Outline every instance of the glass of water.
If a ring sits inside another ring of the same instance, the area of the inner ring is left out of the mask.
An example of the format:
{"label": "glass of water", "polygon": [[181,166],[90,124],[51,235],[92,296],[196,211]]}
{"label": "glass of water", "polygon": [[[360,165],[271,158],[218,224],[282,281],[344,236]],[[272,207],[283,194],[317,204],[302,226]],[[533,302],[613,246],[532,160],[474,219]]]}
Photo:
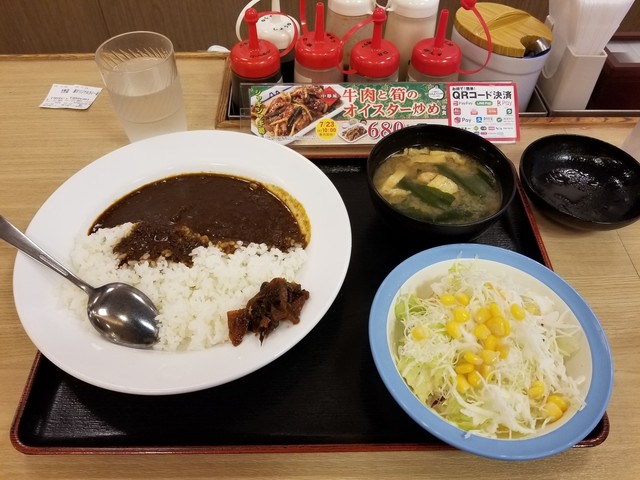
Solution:
{"label": "glass of water", "polygon": [[187,125],[182,90],[177,70],[172,42],[166,37],[158,33],[145,31],[136,31],[115,36],[101,44],[95,53],[95,59],[115,110],[123,125],[125,131],[131,142],[162,134],[187,130]]}

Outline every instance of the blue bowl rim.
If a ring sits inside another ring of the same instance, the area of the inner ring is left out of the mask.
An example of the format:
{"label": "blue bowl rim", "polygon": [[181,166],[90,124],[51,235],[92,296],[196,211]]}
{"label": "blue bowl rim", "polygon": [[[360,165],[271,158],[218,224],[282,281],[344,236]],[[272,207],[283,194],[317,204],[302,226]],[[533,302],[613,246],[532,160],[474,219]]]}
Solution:
{"label": "blue bowl rim", "polygon": [[[503,248],[477,244],[450,244],[422,251],[403,261],[385,278],[374,297],[369,319],[369,339],[375,365],[385,385],[398,404],[414,421],[439,439],[459,449],[485,457],[503,460],[529,460],[546,457],[562,452],[585,438],[595,427],[604,415],[610,399],[613,387],[613,361],[606,335],[593,311],[576,291],[556,273],[543,265],[523,255]],[[457,258],[478,258],[503,263],[525,272],[549,286],[571,309],[578,319],[585,333],[591,352],[593,370],[591,384],[587,393],[585,407],[579,411],[560,428],[541,436],[516,440],[494,439],[471,435],[447,422],[424,406],[411,391],[398,372],[390,351],[387,336],[387,317],[392,302],[397,292],[410,277],[429,265]]]}

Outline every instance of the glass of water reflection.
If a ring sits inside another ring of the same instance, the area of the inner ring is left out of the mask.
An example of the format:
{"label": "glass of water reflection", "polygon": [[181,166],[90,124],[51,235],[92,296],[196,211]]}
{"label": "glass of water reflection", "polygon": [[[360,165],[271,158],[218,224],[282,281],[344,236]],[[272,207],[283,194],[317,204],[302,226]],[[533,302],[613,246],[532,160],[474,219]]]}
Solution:
{"label": "glass of water reflection", "polygon": [[182,91],[176,65],[173,44],[167,37],[158,33],[145,31],[137,31],[121,34],[111,38],[97,48],[95,59],[115,110],[131,142],[162,134],[186,130],[187,126]]}

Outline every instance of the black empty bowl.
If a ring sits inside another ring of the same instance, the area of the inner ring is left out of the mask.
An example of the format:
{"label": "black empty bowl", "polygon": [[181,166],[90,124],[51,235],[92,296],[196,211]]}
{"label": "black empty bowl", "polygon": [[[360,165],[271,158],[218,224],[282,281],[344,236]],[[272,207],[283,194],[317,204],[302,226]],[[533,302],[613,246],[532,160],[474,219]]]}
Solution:
{"label": "black empty bowl", "polygon": [[[409,233],[419,234],[423,243],[433,245],[446,243],[471,241],[483,233],[495,223],[509,206],[515,195],[517,182],[515,169],[511,161],[493,144],[480,136],[459,128],[443,125],[422,124],[403,128],[394,132],[380,140],[373,148],[368,157],[367,164],[367,174],[369,189],[373,203],[377,210],[388,223],[398,230],[399,236],[406,238]],[[427,147],[458,152],[470,156],[490,170],[496,180],[501,192],[501,202],[497,211],[489,216],[469,223],[455,224],[436,223],[417,219],[406,215],[397,210],[380,195],[373,183],[373,176],[377,168],[391,155],[410,147]]]}
{"label": "black empty bowl", "polygon": [[555,221],[574,228],[586,230],[606,230],[618,228],[632,223],[640,217],[640,165],[631,155],[611,144],[594,138],[579,135],[559,134],[544,137],[531,143],[523,152],[520,164],[520,178],[527,195],[537,207]]}

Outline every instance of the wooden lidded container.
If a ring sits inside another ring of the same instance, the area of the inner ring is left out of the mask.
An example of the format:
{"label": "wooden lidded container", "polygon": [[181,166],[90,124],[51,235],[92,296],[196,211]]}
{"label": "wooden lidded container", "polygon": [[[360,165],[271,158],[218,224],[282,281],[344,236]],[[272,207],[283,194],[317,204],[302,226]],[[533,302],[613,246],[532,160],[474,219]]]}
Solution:
{"label": "wooden lidded container", "polygon": [[[545,24],[525,11],[500,4],[484,3],[476,3],[476,8],[486,22],[491,34],[492,46],[492,53],[513,57],[524,57],[527,47],[541,37],[551,45],[552,39],[552,32]],[[460,8],[455,15],[454,27],[460,35],[472,43],[486,50],[488,45],[484,30],[473,11]]]}
{"label": "wooden lidded container", "polygon": [[540,39],[550,47],[552,40],[552,32],[545,24],[528,13],[505,5],[481,2],[476,4],[476,8],[488,26],[492,41],[491,56],[487,65],[483,68],[488,55],[488,42],[483,28],[473,11],[461,8],[456,11],[451,40],[459,46],[462,53],[461,71],[459,77],[459,81],[476,82],[512,81],[516,84],[519,111],[526,111],[540,73],[547,59],[549,49],[537,54],[533,53],[536,42]]}

